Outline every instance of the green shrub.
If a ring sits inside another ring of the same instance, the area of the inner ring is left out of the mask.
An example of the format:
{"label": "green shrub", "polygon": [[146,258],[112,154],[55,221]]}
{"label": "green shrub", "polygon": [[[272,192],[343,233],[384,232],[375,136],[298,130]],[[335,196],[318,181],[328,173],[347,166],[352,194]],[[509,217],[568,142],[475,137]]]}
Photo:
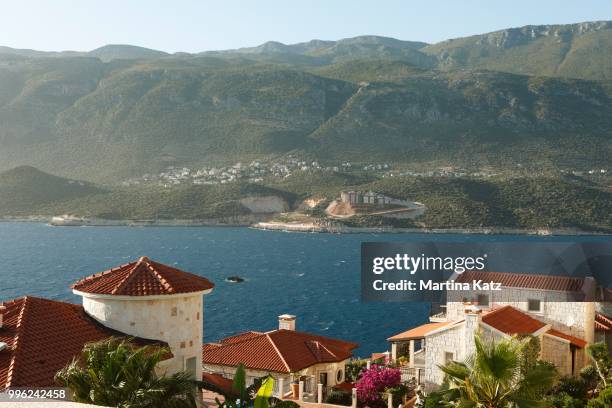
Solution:
{"label": "green shrub", "polygon": [[555,386],[551,392],[551,395],[564,394],[568,395],[568,396],[582,400],[586,400],[588,388],[588,385],[583,378],[563,377],[559,381]]}
{"label": "green shrub", "polygon": [[359,360],[355,359],[349,361],[346,365],[345,369],[346,375],[346,382],[353,382],[357,381],[362,371],[366,368],[367,364],[366,360]]}
{"label": "green shrub", "polygon": [[326,403],[331,404],[347,406],[352,406],[352,395],[343,391],[339,390],[331,390],[328,394],[325,400]]}
{"label": "green shrub", "polygon": [[442,395],[438,393],[431,393],[426,397],[424,401],[423,408],[439,408],[444,405],[441,404],[444,400],[444,399]]}
{"label": "green shrub", "polygon": [[598,397],[589,401],[586,408],[608,408],[612,407],[612,387],[608,387],[602,391]]}
{"label": "green shrub", "polygon": [[554,408],[584,408],[584,403],[581,399],[577,399],[566,393],[562,392],[563,393],[556,394],[548,398],[548,400]]}

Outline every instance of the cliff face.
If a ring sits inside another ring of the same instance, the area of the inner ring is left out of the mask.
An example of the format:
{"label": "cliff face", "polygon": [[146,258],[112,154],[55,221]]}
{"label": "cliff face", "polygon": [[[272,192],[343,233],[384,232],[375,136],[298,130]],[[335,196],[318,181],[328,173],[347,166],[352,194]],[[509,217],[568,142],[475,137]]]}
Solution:
{"label": "cliff face", "polygon": [[609,68],[611,60],[610,51],[612,44],[612,21],[598,21],[564,25],[551,25],[529,26],[507,29],[485,34],[445,41],[425,47],[420,51],[437,58],[438,68],[449,70],[460,68],[483,68],[516,73],[523,73],[535,75],[555,75],[567,77],[595,79],[611,79],[612,75]]}
{"label": "cliff face", "polygon": [[264,196],[262,197],[247,197],[240,200],[241,204],[255,214],[263,214],[278,213],[285,212],[289,210],[289,206],[287,202],[282,198],[277,196]]}

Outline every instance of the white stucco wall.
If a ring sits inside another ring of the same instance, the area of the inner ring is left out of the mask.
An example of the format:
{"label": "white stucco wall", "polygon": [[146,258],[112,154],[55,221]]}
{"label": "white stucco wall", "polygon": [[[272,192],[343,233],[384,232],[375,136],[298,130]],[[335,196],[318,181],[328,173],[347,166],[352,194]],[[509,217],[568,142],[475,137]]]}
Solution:
{"label": "white stucco wall", "polygon": [[149,339],[161,340],[167,342],[171,349],[173,358],[160,364],[160,369],[166,369],[166,373],[170,374],[187,369],[187,360],[195,357],[195,378],[201,378],[202,370],[202,358],[201,354],[203,339],[203,295],[199,293],[150,297],[115,297],[109,296],[103,297],[85,294],[83,298],[83,306],[86,312],[105,326],[131,335]]}

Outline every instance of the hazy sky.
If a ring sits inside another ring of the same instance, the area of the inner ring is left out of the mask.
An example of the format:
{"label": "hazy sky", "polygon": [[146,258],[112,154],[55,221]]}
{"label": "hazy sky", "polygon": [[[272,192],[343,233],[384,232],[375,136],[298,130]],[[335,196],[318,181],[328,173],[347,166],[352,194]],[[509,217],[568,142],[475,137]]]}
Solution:
{"label": "hazy sky", "polygon": [[533,24],[570,23],[583,21],[612,19],[612,0],[586,0],[578,1],[556,0],[430,0],[426,1],[396,0],[363,1],[359,0],[260,0],[256,1],[154,0],[106,0],[102,1],[82,0],[12,0],[3,2],[0,17],[0,45],[41,50],[90,50],[109,43],[124,43],[143,46],[171,52],[180,51],[190,52],[251,46],[270,40],[292,43],[310,40],[314,38],[332,40],[366,34],[384,35],[406,40],[432,42],[511,27]]}

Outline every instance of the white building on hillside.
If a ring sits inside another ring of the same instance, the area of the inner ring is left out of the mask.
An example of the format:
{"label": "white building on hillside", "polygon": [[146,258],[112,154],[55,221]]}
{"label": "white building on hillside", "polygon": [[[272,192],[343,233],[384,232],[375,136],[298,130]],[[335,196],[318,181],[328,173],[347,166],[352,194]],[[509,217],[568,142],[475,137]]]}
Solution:
{"label": "white building on hillside", "polygon": [[393,361],[404,355],[409,359],[409,372],[430,390],[442,383],[444,376],[438,365],[443,365],[452,360],[463,361],[474,352],[474,334],[479,333],[486,339],[495,340],[520,335],[531,335],[539,338],[541,346],[541,358],[555,364],[562,375],[576,375],[587,363],[585,349],[588,344],[603,341],[611,347],[612,320],[608,316],[610,312],[610,304],[599,300],[604,298],[605,291],[598,287],[592,278],[582,278],[508,273],[474,272],[469,271],[453,278],[457,282],[471,282],[475,280],[500,282],[503,290],[474,292],[449,291],[445,311],[429,317],[431,322],[388,338],[392,347],[391,353]]}

